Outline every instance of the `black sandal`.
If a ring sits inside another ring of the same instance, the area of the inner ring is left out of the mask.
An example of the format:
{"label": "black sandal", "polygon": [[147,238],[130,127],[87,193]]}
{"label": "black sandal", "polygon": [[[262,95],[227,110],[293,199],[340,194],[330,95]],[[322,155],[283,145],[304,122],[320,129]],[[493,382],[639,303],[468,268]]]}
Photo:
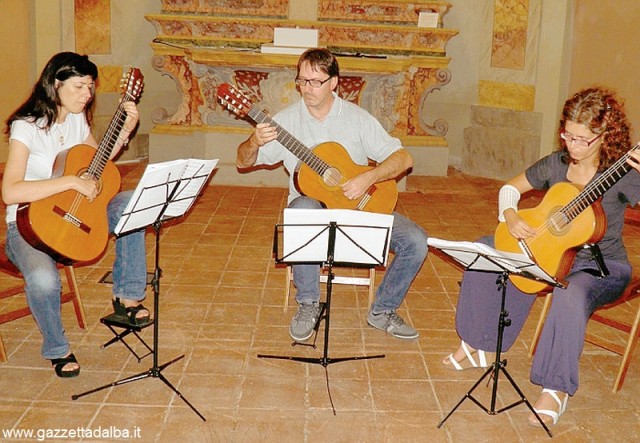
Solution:
{"label": "black sandal", "polygon": [[[150,313],[148,309],[141,304],[137,305],[138,306],[127,307],[116,297],[113,301],[114,314],[122,319],[126,322],[134,326],[143,326],[147,324],[151,321],[150,317]],[[137,316],[140,311],[146,311],[146,315],[139,317]]]}
{"label": "black sandal", "polygon": [[80,372],[80,367],[73,370],[62,370],[66,365],[72,363],[79,364],[74,354],[72,353],[67,356],[62,358],[52,359],[50,360],[58,377],[65,378],[69,378],[78,376]]}

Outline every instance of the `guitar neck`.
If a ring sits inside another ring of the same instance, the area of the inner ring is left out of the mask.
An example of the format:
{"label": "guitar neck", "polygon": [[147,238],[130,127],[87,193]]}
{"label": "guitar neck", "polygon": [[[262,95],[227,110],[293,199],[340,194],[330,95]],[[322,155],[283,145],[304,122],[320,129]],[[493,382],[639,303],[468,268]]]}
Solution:
{"label": "guitar neck", "polygon": [[118,139],[118,136],[123,127],[127,115],[122,104],[126,101],[133,101],[134,98],[125,93],[110,123],[88,168],[87,172],[91,177],[100,178],[104,169],[110,158]]}
{"label": "guitar neck", "polygon": [[591,205],[618,181],[631,170],[631,166],[627,162],[631,152],[640,148],[640,142],[622,156],[598,178],[588,185],[572,200],[561,210],[568,220],[572,220],[580,214],[585,209]]}
{"label": "guitar neck", "polygon": [[267,123],[271,126],[277,128],[277,140],[287,149],[316,173],[322,177],[325,171],[331,167],[316,155],[306,146],[292,135],[266,114],[253,106],[248,113],[249,117],[257,123]]}

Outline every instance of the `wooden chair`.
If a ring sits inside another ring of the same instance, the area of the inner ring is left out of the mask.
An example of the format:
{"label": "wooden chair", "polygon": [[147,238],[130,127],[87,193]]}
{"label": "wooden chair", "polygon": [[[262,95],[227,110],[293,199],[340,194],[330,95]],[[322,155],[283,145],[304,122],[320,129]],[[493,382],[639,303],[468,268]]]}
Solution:
{"label": "wooden chair", "polygon": [[[592,333],[586,333],[585,341],[621,356],[622,360],[612,389],[614,393],[621,389],[625,379],[638,338],[640,321],[640,300],[636,301],[634,320],[627,322],[619,321],[604,314],[616,307],[624,305],[629,306],[634,299],[640,299],[640,276],[634,275],[622,296],[615,302],[601,307],[591,316],[590,320],[626,334],[624,346]],[[544,322],[552,301],[552,293],[546,293],[543,308],[537,324],[529,351],[530,357],[534,354]],[[640,208],[628,208],[625,213],[625,224],[640,225]]]}
{"label": "wooden chair", "polygon": [[[369,306],[373,302],[375,295],[375,286],[376,270],[374,267],[366,269],[364,267],[361,271],[369,274],[365,277],[361,277],[338,275],[334,266],[334,275],[333,284],[341,284],[361,286],[368,286],[368,294]],[[286,268],[285,296],[283,309],[286,313],[288,309],[292,283],[293,279],[293,274],[291,265],[287,265]],[[321,283],[326,283],[328,275],[321,273],[320,278]]]}
{"label": "wooden chair", "polygon": [[[61,302],[64,303],[71,301],[73,304],[79,327],[85,330],[86,318],[75,275],[73,266],[69,266],[57,265],[60,270],[64,269],[68,290],[61,293]],[[17,268],[13,265],[6,256],[3,243],[0,247],[0,272],[1,272],[21,281],[15,285],[0,291],[0,300],[24,293],[24,283],[22,275]],[[27,306],[0,313],[0,325],[32,314],[28,306]],[[7,362],[7,354],[1,334],[0,336],[0,362]]]}

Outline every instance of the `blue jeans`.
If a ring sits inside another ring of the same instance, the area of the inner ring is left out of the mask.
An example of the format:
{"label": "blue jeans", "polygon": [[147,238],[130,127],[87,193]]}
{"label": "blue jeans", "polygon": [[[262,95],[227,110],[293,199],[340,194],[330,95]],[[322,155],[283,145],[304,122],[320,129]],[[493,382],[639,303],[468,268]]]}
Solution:
{"label": "blue jeans", "polygon": [[[394,212],[390,249],[394,252],[394,258],[389,265],[382,281],[376,292],[376,297],[371,307],[374,312],[393,312],[398,308],[404,299],[412,282],[419,271],[427,255],[428,249],[426,232],[418,225],[398,213]],[[320,298],[319,279],[320,269],[318,264],[300,264],[292,266],[294,283],[297,289],[296,300],[300,304],[318,303]],[[321,209],[322,205],[317,201],[303,196],[295,199],[289,204],[289,208],[306,209]]]}
{"label": "blue jeans", "polygon": [[[62,358],[70,352],[69,343],[64,333],[62,322],[60,297],[62,286],[56,263],[49,255],[34,248],[25,241],[18,230],[15,222],[7,224],[6,256],[14,263],[24,276],[27,302],[43,337],[41,353],[45,359]],[[146,264],[145,231],[141,230],[116,238],[116,256],[113,268],[113,296],[134,300],[144,300],[146,285]],[[132,194],[132,190],[118,193],[110,202],[107,208],[109,231],[112,233]]]}

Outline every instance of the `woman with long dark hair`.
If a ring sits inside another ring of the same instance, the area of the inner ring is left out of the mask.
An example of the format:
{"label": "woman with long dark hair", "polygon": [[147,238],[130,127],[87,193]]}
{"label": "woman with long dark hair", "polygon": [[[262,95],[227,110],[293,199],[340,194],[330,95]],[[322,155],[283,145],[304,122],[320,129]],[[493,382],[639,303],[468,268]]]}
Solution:
{"label": "woman with long dark hair", "polygon": [[[50,361],[59,377],[73,377],[79,375],[80,367],[65,335],[61,317],[60,304],[61,282],[54,258],[29,244],[22,236],[16,225],[18,204],[34,202],[71,189],[93,201],[99,193],[98,183],[92,179],[75,175],[52,176],[52,170],[56,157],[60,152],[79,144],[88,145],[97,148],[98,144],[90,129],[90,109],[93,102],[98,69],[86,56],[70,52],[62,52],[53,56],[47,63],[27,100],[7,119],[5,131],[9,139],[9,152],[2,182],[2,197],[7,206],[6,213],[7,230],[6,247],[7,256],[21,272],[25,280],[27,302],[43,337],[42,356]],[[119,237],[116,241],[116,256],[113,271],[114,310],[130,323],[139,324],[149,322],[149,311],[140,304],[145,297],[146,279],[146,256],[144,231]],[[127,115],[113,148],[112,158],[119,152],[138,123],[138,111],[135,103],[128,101],[121,104]],[[110,232],[114,229],[131,196],[131,192],[120,192],[108,203],[107,213]]]}

